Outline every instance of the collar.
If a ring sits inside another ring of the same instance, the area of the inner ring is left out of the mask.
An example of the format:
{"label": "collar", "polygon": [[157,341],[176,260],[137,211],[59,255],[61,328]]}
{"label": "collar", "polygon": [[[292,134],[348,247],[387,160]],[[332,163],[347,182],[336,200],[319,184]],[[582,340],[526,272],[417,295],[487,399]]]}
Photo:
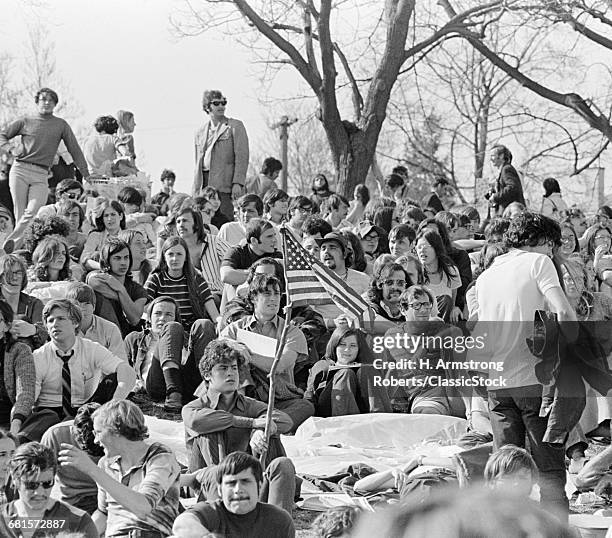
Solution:
{"label": "collar", "polygon": [[[217,409],[219,405],[219,401],[221,397],[221,393],[207,386],[207,384],[205,384],[206,390],[202,395],[201,398],[209,403],[212,409]],[[233,406],[241,410],[245,410],[245,403],[244,396],[240,393],[237,390],[234,395]]]}
{"label": "collar", "polygon": [[[259,322],[254,315],[250,315],[246,317],[245,326],[250,329],[256,328],[257,324],[262,324],[262,322]],[[275,329],[278,329],[279,321],[279,317],[277,314],[273,319],[268,322],[264,322],[267,323],[272,323]]]}
{"label": "collar", "polygon": [[398,314],[396,315],[393,314],[390,309],[384,302],[382,299],[379,304],[381,308],[382,309],[388,314],[389,318],[394,319],[402,319],[403,321],[403,317],[401,314],[401,310],[400,312],[398,308]]}
{"label": "collar", "polygon": [[75,357],[79,355],[78,350],[81,337],[76,336],[74,344],[69,350],[65,351],[60,350],[52,339],[49,343],[54,355],[58,352],[62,355],[66,355],[73,351]]}

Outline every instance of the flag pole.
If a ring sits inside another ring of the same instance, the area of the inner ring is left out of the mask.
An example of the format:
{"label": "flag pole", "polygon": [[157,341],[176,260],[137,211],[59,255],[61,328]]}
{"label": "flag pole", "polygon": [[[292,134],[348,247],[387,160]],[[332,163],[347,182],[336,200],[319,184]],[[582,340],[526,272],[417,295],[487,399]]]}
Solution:
{"label": "flag pole", "polygon": [[[265,461],[267,456],[269,442],[271,435],[271,426],[275,400],[276,372],[285,346],[292,310],[289,294],[287,292],[287,304],[285,308],[285,316],[283,329],[281,333],[281,337],[278,343],[274,359],[268,376],[270,380],[264,434],[265,444],[266,448],[261,452],[259,460],[264,471],[266,467]],[[286,245],[286,230],[284,226],[280,228],[283,256],[283,262],[285,281],[287,284],[286,265],[287,260]]]}

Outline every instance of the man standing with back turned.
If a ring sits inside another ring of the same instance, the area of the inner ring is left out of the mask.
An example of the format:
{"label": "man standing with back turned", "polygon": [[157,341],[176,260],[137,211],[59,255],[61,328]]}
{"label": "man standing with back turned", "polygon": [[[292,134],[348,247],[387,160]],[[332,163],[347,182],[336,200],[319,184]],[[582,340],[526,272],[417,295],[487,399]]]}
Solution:
{"label": "man standing with back turned", "polygon": [[209,117],[202,127],[198,130],[195,136],[196,166],[193,189],[194,196],[198,196],[204,187],[211,186],[217,189],[221,203],[220,210],[229,220],[234,220],[234,213],[232,201],[243,195],[249,156],[248,136],[241,120],[225,117],[225,110],[228,101],[219,90],[205,90],[203,97],[203,108]]}

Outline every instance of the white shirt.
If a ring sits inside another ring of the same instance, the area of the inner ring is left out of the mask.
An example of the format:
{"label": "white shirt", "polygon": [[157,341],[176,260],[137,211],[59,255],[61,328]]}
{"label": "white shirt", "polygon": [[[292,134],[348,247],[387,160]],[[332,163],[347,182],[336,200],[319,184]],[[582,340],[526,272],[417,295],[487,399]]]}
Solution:
{"label": "white shirt", "polygon": [[513,249],[506,254],[499,256],[489,268],[480,275],[475,284],[478,316],[479,321],[475,330],[477,335],[484,335],[484,349],[475,352],[479,359],[503,361],[503,372],[489,371],[493,377],[500,377],[506,380],[506,387],[519,387],[538,384],[534,368],[538,360],[529,350],[525,339],[533,336],[533,321],[536,310],[546,310],[545,294],[555,287],[561,287],[553,263],[547,255]]}
{"label": "white shirt", "polygon": [[121,333],[117,325],[102,318],[94,314],[92,324],[83,336],[87,339],[100,344],[122,360],[127,361],[127,354]]}
{"label": "white shirt", "polygon": [[230,244],[232,246],[236,246],[240,244],[244,244],[246,240],[246,232],[239,221],[232,221],[226,223],[222,225],[217,236],[219,238]]}
{"label": "white shirt", "polygon": [[[90,399],[95,392],[102,377],[116,372],[118,366],[125,362],[101,345],[88,339],[77,336],[73,347],[74,353],[68,363],[71,375],[71,402],[73,407],[78,407]],[[57,356],[56,351],[59,351],[53,341],[47,343],[33,352],[36,374],[35,398],[37,406],[50,407],[62,407],[62,376],[63,360]],[[61,355],[68,355],[71,350],[67,352],[60,351]]]}

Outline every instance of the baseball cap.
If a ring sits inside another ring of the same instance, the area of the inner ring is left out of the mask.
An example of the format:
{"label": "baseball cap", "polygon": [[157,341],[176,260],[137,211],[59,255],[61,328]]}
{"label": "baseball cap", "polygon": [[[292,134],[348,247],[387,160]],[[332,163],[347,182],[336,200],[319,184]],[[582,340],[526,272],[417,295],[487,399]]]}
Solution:
{"label": "baseball cap", "polygon": [[324,238],[320,238],[316,239],[317,245],[322,246],[322,244],[327,242],[334,241],[338,243],[345,253],[347,249],[347,241],[345,237],[341,234],[337,232],[332,232],[327,234],[326,234]]}
{"label": "baseball cap", "polygon": [[356,231],[357,235],[362,239],[366,237],[375,227],[373,223],[368,220],[364,220],[366,221],[361,221],[358,225]]}

